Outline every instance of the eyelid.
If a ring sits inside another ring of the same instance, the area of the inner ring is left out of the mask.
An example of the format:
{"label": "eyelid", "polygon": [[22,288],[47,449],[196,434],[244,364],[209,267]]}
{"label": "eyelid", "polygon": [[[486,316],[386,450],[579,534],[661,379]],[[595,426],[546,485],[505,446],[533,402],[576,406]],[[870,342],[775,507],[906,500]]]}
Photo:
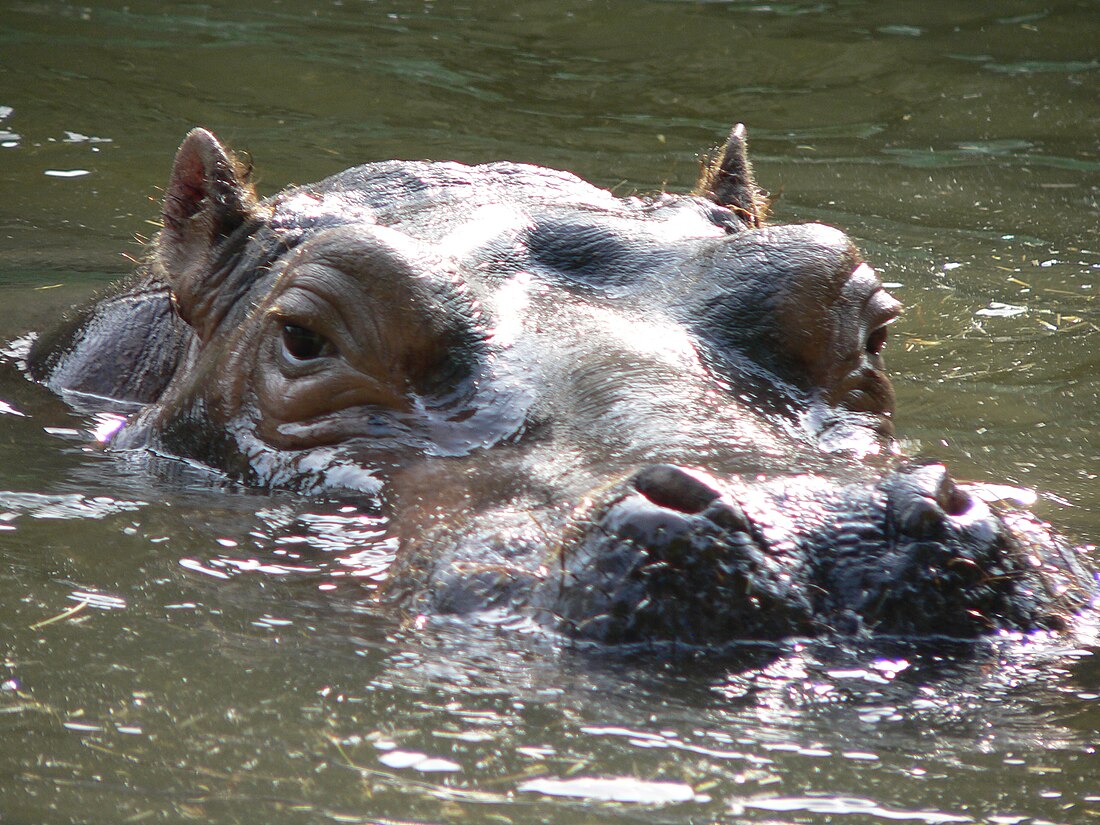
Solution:
{"label": "eyelid", "polygon": [[901,315],[904,309],[902,304],[883,288],[879,288],[872,294],[866,306],[865,311],[869,329],[876,329],[894,323]]}
{"label": "eyelid", "polygon": [[887,328],[899,318],[904,306],[880,285],[870,296],[864,308],[865,322],[865,333],[861,345],[863,351],[876,356],[880,355],[886,346],[888,335]]}
{"label": "eyelid", "polygon": [[314,313],[306,313],[295,311],[294,306],[288,307],[283,303],[266,308],[264,315],[281,337],[285,327],[292,326],[299,327],[322,337],[338,351],[337,340],[331,333],[330,327],[319,317]]}

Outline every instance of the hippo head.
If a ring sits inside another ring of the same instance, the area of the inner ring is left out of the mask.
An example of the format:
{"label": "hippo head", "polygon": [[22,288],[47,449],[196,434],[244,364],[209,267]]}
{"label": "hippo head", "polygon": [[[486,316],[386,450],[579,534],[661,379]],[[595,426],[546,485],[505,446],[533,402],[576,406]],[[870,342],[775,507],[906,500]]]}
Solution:
{"label": "hippo head", "polygon": [[152,333],[175,341],[181,354],[169,380],[115,437],[114,445],[198,459],[249,483],[309,491],[357,490],[388,513],[400,546],[385,595],[412,611],[520,615],[581,638],[621,644],[664,640],[704,645],[828,632],[968,636],[999,628],[1055,627],[1091,597],[1091,582],[1074,549],[1029,514],[994,511],[974,490],[954,484],[943,467],[905,460],[893,445],[893,393],[881,356],[899,307],[844,233],[821,224],[768,226],[745,151],[744,129],[737,127],[693,194],[621,199],[565,173],[515,164],[379,163],[257,200],[235,159],[207,131],[194,130],[180,149],[165,201],[164,228],[141,287],[152,295],[161,284],[176,313]]}

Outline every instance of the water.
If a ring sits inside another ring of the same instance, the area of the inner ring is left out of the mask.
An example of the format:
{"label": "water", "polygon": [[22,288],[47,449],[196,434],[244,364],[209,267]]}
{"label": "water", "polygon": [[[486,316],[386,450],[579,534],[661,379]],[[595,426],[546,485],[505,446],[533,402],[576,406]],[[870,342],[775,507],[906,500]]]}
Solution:
{"label": "water", "polygon": [[[946,459],[958,475],[1036,488],[1040,512],[1086,542],[1100,535],[1100,9],[1091,0],[952,2],[607,2],[603,3],[277,2],[227,4],[0,2],[0,339],[45,326],[64,307],[127,270],[149,236],[175,145],[197,123],[254,157],[263,194],[374,158],[514,159],[568,169],[620,193],[691,187],[701,151],[718,143],[735,119],[748,123],[759,179],[774,194],[777,220],[822,220],[847,228],[909,308],[889,347],[906,450]],[[974,650],[890,648],[843,651],[819,644],[745,653],[743,662],[607,662],[504,631],[402,626],[371,609],[365,595],[389,559],[379,526],[352,505],[220,487],[183,465],[175,478],[85,447],[96,421],[72,412],[4,366],[0,389],[0,822],[184,822],[897,822],[1087,823],[1100,819],[1100,648],[1084,640],[1001,640]]]}

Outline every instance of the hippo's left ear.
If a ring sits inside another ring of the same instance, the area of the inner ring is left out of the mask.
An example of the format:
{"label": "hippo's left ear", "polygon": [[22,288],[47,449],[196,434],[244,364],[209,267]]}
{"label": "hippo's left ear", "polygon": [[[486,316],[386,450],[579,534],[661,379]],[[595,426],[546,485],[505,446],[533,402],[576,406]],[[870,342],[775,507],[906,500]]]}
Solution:
{"label": "hippo's left ear", "polygon": [[209,272],[211,253],[218,243],[244,223],[254,211],[256,198],[245,167],[207,129],[195,128],[188,134],[177,152],[162,210],[163,230],[157,244],[157,260],[172,292],[177,308],[184,320],[191,324],[204,299],[205,273]]}
{"label": "hippo's left ear", "polygon": [[766,207],[764,195],[755,183],[747,151],[747,132],[743,124],[738,123],[733,127],[720,156],[704,168],[694,192],[734,211],[751,227],[758,228],[763,224]]}

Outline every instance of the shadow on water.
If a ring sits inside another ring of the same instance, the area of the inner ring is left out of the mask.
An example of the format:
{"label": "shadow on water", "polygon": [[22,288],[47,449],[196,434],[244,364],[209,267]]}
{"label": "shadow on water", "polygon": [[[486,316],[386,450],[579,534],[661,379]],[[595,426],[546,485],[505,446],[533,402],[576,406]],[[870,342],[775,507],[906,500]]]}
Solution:
{"label": "shadow on water", "polygon": [[[1039,513],[1084,538],[1100,536],[1100,338],[1099,18],[1091,1],[875,2],[555,2],[546,4],[382,2],[232,4],[0,2],[0,340],[47,326],[63,309],[127,270],[149,236],[172,153],[187,128],[202,123],[254,157],[264,195],[373,158],[514,159],[569,169],[620,194],[691,187],[703,152],[739,118],[750,126],[758,171],[780,221],[822,220],[850,230],[908,310],[888,353],[899,391],[899,427],[907,451],[948,461],[957,475],[1037,488]],[[383,523],[355,503],[245,491],[184,463],[156,467],[88,448],[97,422],[24,381],[8,360],[0,369],[0,820],[15,822],[769,822],[1092,822],[1100,816],[1095,764],[1100,717],[1100,668],[1093,639],[997,638],[973,647],[796,643],[721,658],[606,656],[510,628],[424,624],[378,611],[370,596],[393,551]]]}

